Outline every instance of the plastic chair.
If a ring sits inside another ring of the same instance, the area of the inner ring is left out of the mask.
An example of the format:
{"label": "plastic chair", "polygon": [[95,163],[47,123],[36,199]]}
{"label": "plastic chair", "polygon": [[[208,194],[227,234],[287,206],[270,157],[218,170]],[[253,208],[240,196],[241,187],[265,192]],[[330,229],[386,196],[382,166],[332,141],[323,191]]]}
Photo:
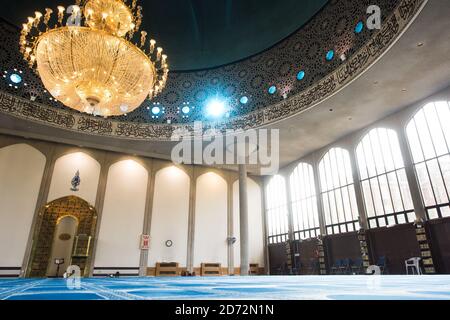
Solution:
{"label": "plastic chair", "polygon": [[343,258],[341,265],[339,269],[341,274],[348,274],[350,272],[351,264],[351,260],[348,258],[344,259]]}
{"label": "plastic chair", "polygon": [[313,258],[310,261],[310,270],[309,274],[311,275],[318,274],[320,269],[320,264],[318,260]]}
{"label": "plastic chair", "polygon": [[338,273],[340,270],[341,264],[342,266],[342,261],[341,259],[337,259],[334,263],[334,264],[331,269],[331,273],[334,274],[338,274]]}
{"label": "plastic chair", "polygon": [[384,256],[380,256],[377,261],[376,265],[380,268],[382,274],[384,274],[386,269],[386,257]]}
{"label": "plastic chair", "polygon": [[358,258],[354,260],[351,266],[351,269],[352,273],[357,274],[361,274],[363,269],[363,262],[362,258]]}
{"label": "plastic chair", "polygon": [[419,257],[414,257],[405,261],[406,272],[407,276],[409,273],[409,269],[412,268],[413,272],[412,274],[418,273],[416,274],[421,275],[422,273],[420,265],[421,258]]}

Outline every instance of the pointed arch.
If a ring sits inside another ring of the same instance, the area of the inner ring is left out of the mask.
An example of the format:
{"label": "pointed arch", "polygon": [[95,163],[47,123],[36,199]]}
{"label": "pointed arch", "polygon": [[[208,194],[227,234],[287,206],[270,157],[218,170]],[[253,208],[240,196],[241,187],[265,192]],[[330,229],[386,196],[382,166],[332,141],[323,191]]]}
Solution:
{"label": "pointed arch", "polygon": [[23,261],[32,224],[46,163],[46,158],[43,153],[29,144],[20,143],[6,146],[0,149],[0,250],[1,254],[0,267],[9,268],[15,268],[20,271]]}
{"label": "pointed arch", "polygon": [[[190,184],[190,177],[181,169],[175,166],[168,166],[156,171],[155,180],[151,227],[150,235],[151,237],[149,254],[148,255],[148,263],[149,267],[154,267],[157,262],[178,262],[181,267],[186,267],[187,257],[189,208]],[[173,245],[169,247],[165,243],[170,239]]]}
{"label": "pointed arch", "polygon": [[[69,195],[75,195],[85,199],[91,203],[95,203],[100,175],[101,167],[100,163],[90,155],[84,152],[76,151],[60,156],[55,162],[52,178],[49,191],[48,200],[49,201]],[[71,181],[77,172],[80,172],[81,183],[77,191],[71,190]]]}
{"label": "pointed arch", "polygon": [[219,175],[211,171],[203,174],[197,178],[196,187],[195,213],[194,258],[194,264],[197,268],[202,263],[221,263],[222,267],[226,267],[228,262],[227,260],[228,252],[227,242],[228,228],[228,200],[227,196],[228,190],[228,186],[226,180]]}
{"label": "pointed arch", "polygon": [[[52,249],[51,245],[56,227],[61,218],[70,216],[76,219],[78,223],[77,235],[93,238],[97,217],[97,213],[94,207],[89,204],[86,200],[75,196],[67,196],[52,201],[43,207],[40,212],[41,218],[36,231],[37,238],[33,245],[28,272],[28,276],[33,277],[45,277],[49,265],[54,262],[49,261]],[[69,262],[66,261],[66,266],[71,264],[78,265],[83,273],[85,272],[86,258],[91,255],[90,248],[90,239],[77,244],[76,252],[83,252],[85,256],[74,254]]]}
{"label": "pointed arch", "polygon": [[98,238],[96,253],[94,275],[98,273],[102,274],[101,268],[126,268],[139,269],[140,255],[139,240],[143,230],[143,226],[147,193],[148,177],[149,175],[147,169],[137,162],[130,159],[125,159],[117,162],[110,166],[108,175],[101,221]]}

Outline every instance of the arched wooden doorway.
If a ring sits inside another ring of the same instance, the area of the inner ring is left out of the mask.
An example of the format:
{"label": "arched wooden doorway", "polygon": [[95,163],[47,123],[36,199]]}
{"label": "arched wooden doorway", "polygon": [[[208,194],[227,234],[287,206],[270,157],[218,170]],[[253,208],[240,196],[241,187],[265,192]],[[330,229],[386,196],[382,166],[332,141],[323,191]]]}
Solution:
{"label": "arched wooden doorway", "polygon": [[34,235],[32,252],[30,261],[27,272],[27,276],[32,277],[44,277],[48,275],[57,275],[54,269],[55,259],[64,258],[65,260],[61,267],[60,275],[66,270],[62,270],[69,265],[76,265],[80,267],[82,276],[88,274],[89,270],[87,270],[88,262],[91,255],[91,246],[95,232],[97,217],[96,209],[83,199],[73,196],[69,196],[52,201],[42,208],[40,213],[37,227]]}

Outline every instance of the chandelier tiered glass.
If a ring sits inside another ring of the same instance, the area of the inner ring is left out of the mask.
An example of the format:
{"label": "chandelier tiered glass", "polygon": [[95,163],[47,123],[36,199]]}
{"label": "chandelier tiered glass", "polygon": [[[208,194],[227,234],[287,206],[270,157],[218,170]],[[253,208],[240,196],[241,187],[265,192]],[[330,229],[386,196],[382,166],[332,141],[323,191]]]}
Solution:
{"label": "chandelier tiered glass", "polygon": [[[106,117],[131,112],[142,104],[146,98],[153,99],[165,86],[169,71],[166,57],[161,47],[157,47],[155,39],[147,40],[147,32],[143,31],[138,34],[142,21],[142,7],[137,5],[137,0],[77,0],[75,5],[70,6],[66,9],[58,5],[56,15],[52,9],[46,8],[44,14],[38,11],[23,24],[20,40],[21,52],[31,67],[36,70],[48,92],[57,100],[69,107],[79,111]],[[135,37],[140,38],[137,45],[132,42]]]}

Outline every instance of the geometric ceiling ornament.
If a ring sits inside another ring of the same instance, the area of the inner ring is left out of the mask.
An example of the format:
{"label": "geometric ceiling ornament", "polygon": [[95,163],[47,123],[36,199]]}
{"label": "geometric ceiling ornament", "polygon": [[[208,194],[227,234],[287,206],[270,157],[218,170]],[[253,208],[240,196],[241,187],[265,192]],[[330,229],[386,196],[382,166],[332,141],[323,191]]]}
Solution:
{"label": "geometric ceiling ornament", "polygon": [[[162,54],[163,49],[156,46],[156,41],[152,39],[147,42],[147,32],[140,31],[140,45],[136,45],[132,41],[142,22],[142,8],[133,0],[130,6],[126,4],[127,0],[77,0],[77,4],[66,8],[58,6],[57,17],[52,15],[53,10],[47,8],[44,16],[39,12],[35,12],[35,17],[29,17],[28,22],[23,25],[20,41],[21,52],[31,67],[35,68],[45,87],[52,96],[66,106],[81,112],[107,117],[131,112],[142,104],[146,98],[153,99],[165,86],[169,72],[166,55]],[[52,18],[57,18],[57,25],[50,23]],[[63,21],[65,17],[64,10],[68,15],[64,26]]]}
{"label": "geometric ceiling ornament", "polygon": [[[306,26],[278,45],[253,57],[235,63],[234,71],[228,71],[223,67],[203,71],[173,72],[167,84],[167,89],[157,98],[161,103],[160,112],[155,116],[150,110],[157,103],[146,101],[134,111],[124,103],[122,116],[99,119],[70,110],[49,94],[39,77],[24,69],[23,82],[15,89],[7,75],[0,83],[0,112],[13,116],[95,136],[107,136],[138,140],[151,140],[166,141],[171,139],[173,130],[180,128],[193,130],[194,121],[210,121],[204,112],[212,94],[223,94],[222,90],[234,85],[236,89],[232,96],[227,98],[227,107],[234,112],[229,116],[214,120],[214,126],[223,130],[229,128],[238,129],[261,128],[312,108],[353,81],[389,49],[419,15],[427,2],[426,0],[373,0],[386,14],[381,30],[355,34],[355,23],[348,28],[343,37],[335,37],[335,28],[330,28],[324,33],[319,27],[324,20],[332,21],[338,17],[352,21],[356,11],[362,20],[367,8],[365,2],[354,0],[344,1],[332,1]],[[7,22],[0,19],[0,39],[4,44],[0,49],[0,62],[5,70],[21,69],[23,56],[17,49],[17,30]],[[344,63],[327,63],[324,56],[331,48],[339,58],[342,52],[347,52]],[[281,63],[288,62],[299,69],[284,77],[279,71]],[[194,103],[187,118],[182,111],[183,101]],[[276,86],[274,95],[270,95],[267,90],[270,85]],[[271,67],[266,67],[266,62],[272,59],[278,62]],[[239,103],[244,94],[249,99],[246,105]],[[298,80],[298,71],[305,71],[304,80]],[[291,90],[288,99],[282,99],[287,87]],[[351,12],[346,4],[353,3]],[[218,79],[218,84],[214,86],[213,79]],[[292,51],[299,42],[301,47]]]}

